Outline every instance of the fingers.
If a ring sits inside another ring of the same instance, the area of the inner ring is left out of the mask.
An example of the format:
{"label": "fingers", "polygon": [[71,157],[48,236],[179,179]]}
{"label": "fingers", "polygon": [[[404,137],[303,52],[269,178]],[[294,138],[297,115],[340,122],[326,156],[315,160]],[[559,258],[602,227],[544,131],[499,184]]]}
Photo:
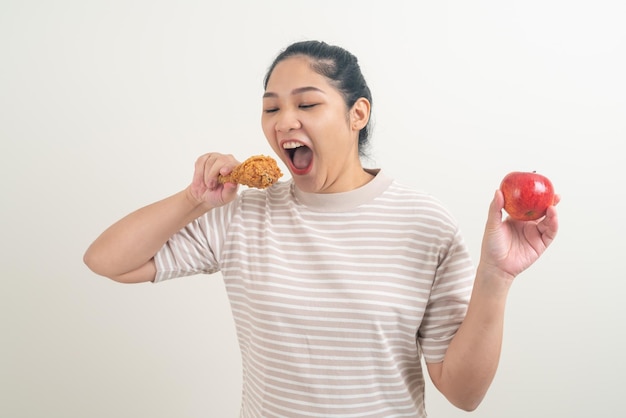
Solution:
{"label": "fingers", "polygon": [[220,184],[217,177],[222,173],[229,173],[238,163],[232,155],[228,155],[216,153],[210,153],[200,156],[195,163],[193,177],[191,185],[189,187],[192,197],[199,203],[209,203],[211,207],[221,206],[234,198],[237,193],[238,185],[234,184]]}
{"label": "fingers", "polygon": [[561,199],[560,195],[555,195],[553,205],[547,208],[546,214],[544,218],[539,222],[537,226],[538,230],[541,234],[543,242],[546,247],[553,241],[556,236],[558,231],[559,225],[558,215],[556,207]]}
{"label": "fingers", "polygon": [[209,153],[201,156],[196,162],[194,174],[194,183],[200,183],[210,191],[214,190],[221,186],[218,180],[220,174],[225,175],[231,172],[232,170],[238,163],[232,155],[228,155],[216,153]]}
{"label": "fingers", "polygon": [[541,234],[543,243],[547,248],[555,238],[558,232],[559,224],[558,215],[555,206],[550,206],[547,210],[545,218],[536,226]]}

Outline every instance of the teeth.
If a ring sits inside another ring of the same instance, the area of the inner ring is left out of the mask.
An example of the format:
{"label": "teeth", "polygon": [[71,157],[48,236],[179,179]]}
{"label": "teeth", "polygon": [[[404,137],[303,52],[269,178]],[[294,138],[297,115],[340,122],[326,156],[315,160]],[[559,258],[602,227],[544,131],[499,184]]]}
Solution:
{"label": "teeth", "polygon": [[293,149],[304,146],[302,144],[294,141],[290,141],[283,144],[283,148],[286,149]]}

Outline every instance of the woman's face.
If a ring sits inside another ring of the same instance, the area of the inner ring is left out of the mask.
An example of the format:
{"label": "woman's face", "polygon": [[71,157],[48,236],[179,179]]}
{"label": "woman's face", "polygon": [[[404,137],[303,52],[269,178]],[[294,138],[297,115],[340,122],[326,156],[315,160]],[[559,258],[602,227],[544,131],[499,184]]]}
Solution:
{"label": "woman's face", "polygon": [[329,83],[327,78],[311,69],[309,57],[295,56],[284,60],[276,65],[268,81],[263,101],[262,127],[269,144],[289,169],[297,186],[303,191],[317,193],[331,193],[349,191],[366,183],[371,178],[362,168],[358,152],[358,132],[364,125],[361,119],[369,118],[369,103],[364,99],[358,101],[352,109],[348,109],[341,93]]}

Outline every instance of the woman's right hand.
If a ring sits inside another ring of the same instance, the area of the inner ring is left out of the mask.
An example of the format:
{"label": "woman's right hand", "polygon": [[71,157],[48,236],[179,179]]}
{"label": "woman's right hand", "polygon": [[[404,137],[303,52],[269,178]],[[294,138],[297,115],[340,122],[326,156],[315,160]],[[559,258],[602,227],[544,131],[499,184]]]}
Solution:
{"label": "woman's right hand", "polygon": [[188,195],[199,205],[204,205],[210,208],[222,206],[233,200],[237,194],[238,185],[234,183],[220,183],[218,179],[218,175],[228,175],[239,163],[231,154],[208,153],[203,155],[196,160],[194,173],[192,182],[188,188]]}

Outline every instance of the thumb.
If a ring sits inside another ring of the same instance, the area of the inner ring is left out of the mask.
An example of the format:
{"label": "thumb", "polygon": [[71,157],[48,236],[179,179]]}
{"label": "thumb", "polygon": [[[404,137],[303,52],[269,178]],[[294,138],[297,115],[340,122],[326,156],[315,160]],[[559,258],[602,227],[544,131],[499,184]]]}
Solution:
{"label": "thumb", "polygon": [[502,212],[504,205],[504,198],[501,190],[497,189],[494,194],[494,196],[490,204],[489,209],[487,221],[487,228],[495,228],[502,222],[503,216]]}
{"label": "thumb", "polygon": [[232,201],[236,197],[238,190],[239,185],[235,183],[229,182],[222,184],[222,198],[224,202],[228,202]]}

